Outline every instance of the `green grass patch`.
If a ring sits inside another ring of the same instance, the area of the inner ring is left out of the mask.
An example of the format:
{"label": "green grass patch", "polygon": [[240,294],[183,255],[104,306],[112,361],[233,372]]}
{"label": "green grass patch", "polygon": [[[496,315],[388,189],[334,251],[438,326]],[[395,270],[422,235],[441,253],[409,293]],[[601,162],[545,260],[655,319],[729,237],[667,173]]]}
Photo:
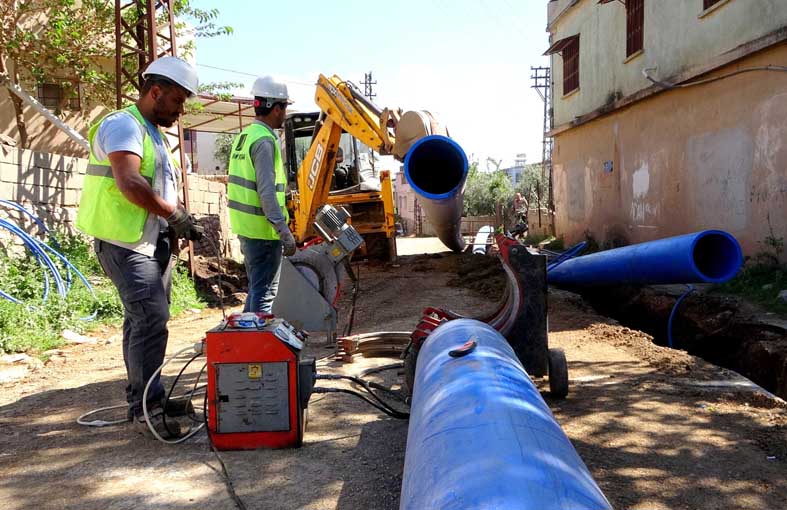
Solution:
{"label": "green grass patch", "polygon": [[[0,298],[0,352],[22,352],[39,353],[62,345],[64,341],[61,336],[63,330],[69,329],[78,333],[86,334],[104,324],[118,325],[122,323],[123,308],[115,288],[103,272],[93,250],[91,241],[79,235],[59,234],[58,239],[62,253],[92,284],[95,298],[72,271],[70,288],[65,299],[58,295],[51,275],[49,296],[45,304],[41,301],[44,291],[44,270],[28,251],[23,255],[9,255],[6,251],[0,252],[0,289],[21,301],[22,305]],[[189,277],[184,264],[180,263],[173,272],[172,295],[170,313],[174,316],[188,309],[203,309],[205,304],[198,295],[193,282]],[[59,262],[55,262],[64,280],[67,274],[66,268]],[[95,318],[89,321],[81,319],[94,314]]]}
{"label": "green grass patch", "polygon": [[787,314],[787,303],[777,297],[782,290],[787,289],[787,266],[764,263],[753,263],[745,266],[736,277],[729,281],[716,287],[715,291],[722,293],[736,295],[761,306],[769,311],[781,314]]}

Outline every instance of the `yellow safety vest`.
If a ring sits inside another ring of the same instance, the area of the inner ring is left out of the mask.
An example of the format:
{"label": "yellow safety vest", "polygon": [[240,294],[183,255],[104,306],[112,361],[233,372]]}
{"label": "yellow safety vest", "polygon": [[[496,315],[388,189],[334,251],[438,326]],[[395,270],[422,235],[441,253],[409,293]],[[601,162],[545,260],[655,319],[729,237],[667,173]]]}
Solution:
{"label": "yellow safety vest", "polygon": [[[130,202],[117,187],[112,171],[108,156],[102,160],[98,160],[91,149],[89,162],[86,173],[75,226],[84,233],[102,239],[133,243],[141,239],[148,215],[148,211]],[[164,161],[158,161],[159,157],[146,126],[146,122],[136,106],[132,105],[122,110],[129,113],[137,120],[144,131],[143,144],[143,153],[139,173],[152,185],[158,171],[163,172]],[[112,112],[91,127],[88,133],[88,139],[91,145],[101,124]],[[174,169],[179,167],[170,155]],[[163,141],[166,136],[160,132]]]}
{"label": "yellow safety vest", "polygon": [[286,178],[279,145],[273,133],[264,126],[254,123],[246,127],[236,138],[233,143],[228,172],[228,207],[231,228],[236,235],[257,239],[270,240],[279,240],[279,235],[262,210],[256,183],[256,173],[250,152],[252,146],[258,139],[269,138],[274,142],[274,162],[276,197],[286,221],[290,220],[286,205]]}

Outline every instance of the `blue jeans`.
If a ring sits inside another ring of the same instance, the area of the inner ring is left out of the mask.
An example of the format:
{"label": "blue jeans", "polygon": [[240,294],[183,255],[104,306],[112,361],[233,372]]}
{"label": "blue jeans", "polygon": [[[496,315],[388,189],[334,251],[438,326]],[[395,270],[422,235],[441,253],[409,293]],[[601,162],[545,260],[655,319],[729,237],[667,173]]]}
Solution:
{"label": "blue jeans", "polygon": [[264,240],[239,237],[249,283],[249,288],[243,312],[256,312],[271,313],[272,305],[275,299],[278,289],[281,268],[282,252],[282,243],[278,240]]}
{"label": "blue jeans", "polygon": [[[168,339],[169,304],[171,291],[172,271],[170,244],[166,235],[161,235],[158,240],[154,256],[149,257],[121,247],[96,239],[95,250],[102,268],[117,289],[124,308],[123,337],[123,355],[128,377],[126,396],[129,407],[129,416],[139,416],[142,412],[142,399],[145,386],[152,375],[163,362]],[[148,393],[148,402],[159,402],[164,396],[164,387],[157,375]]]}

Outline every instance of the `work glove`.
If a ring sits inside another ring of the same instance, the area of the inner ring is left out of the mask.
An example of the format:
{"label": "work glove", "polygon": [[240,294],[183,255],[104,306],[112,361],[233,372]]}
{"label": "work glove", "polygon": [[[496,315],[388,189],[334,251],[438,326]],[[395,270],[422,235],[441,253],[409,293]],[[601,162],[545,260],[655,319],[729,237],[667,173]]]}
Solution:
{"label": "work glove", "polygon": [[286,226],[279,231],[279,236],[283,246],[283,252],[284,256],[291,256],[295,254],[297,250],[296,242],[292,234]]}
{"label": "work glove", "polygon": [[202,236],[203,229],[196,224],[194,217],[187,212],[182,206],[177,206],[174,212],[166,218],[171,234],[178,239],[185,239],[194,241],[199,240]]}

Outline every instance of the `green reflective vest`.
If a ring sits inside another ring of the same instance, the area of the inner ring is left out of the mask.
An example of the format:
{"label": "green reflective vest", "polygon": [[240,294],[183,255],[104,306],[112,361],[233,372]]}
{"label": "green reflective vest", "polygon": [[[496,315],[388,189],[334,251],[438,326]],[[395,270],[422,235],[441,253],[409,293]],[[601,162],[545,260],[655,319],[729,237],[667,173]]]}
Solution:
{"label": "green reflective vest", "polygon": [[269,138],[274,142],[274,162],[276,197],[286,221],[290,220],[286,205],[286,178],[279,145],[273,133],[264,126],[254,123],[246,127],[234,140],[230,157],[227,194],[230,223],[233,232],[237,235],[255,239],[278,240],[279,236],[274,227],[266,218],[262,209],[257,187],[255,170],[250,152],[252,146],[258,139]]}
{"label": "green reflective vest", "polygon": [[[99,161],[91,151],[80,200],[76,223],[76,227],[84,233],[102,239],[133,243],[140,241],[148,215],[147,211],[129,201],[117,187],[108,157]],[[144,130],[143,147],[143,154],[140,167],[140,173],[152,187],[158,167],[162,173],[164,162],[157,161],[159,157],[152,139],[148,133],[145,121],[135,104],[124,109],[136,119]],[[91,127],[88,133],[88,139],[91,145],[101,124],[112,112]],[[173,159],[173,168],[178,168]],[[163,132],[162,140],[166,139]]]}

